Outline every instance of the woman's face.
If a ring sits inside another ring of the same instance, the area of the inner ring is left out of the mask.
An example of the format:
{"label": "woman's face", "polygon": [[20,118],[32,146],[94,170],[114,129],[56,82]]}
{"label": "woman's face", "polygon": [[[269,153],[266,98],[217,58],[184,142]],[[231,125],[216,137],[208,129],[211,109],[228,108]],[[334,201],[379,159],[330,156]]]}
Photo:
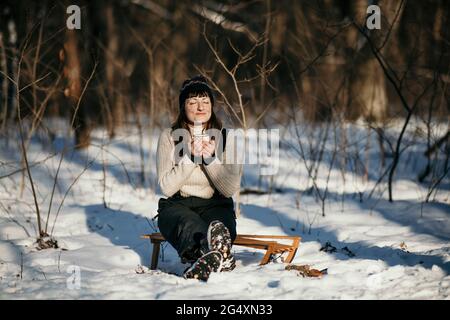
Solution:
{"label": "woman's face", "polygon": [[188,120],[195,123],[196,122],[206,123],[210,119],[212,110],[211,101],[208,95],[201,96],[200,95],[193,97],[189,97],[185,102],[185,109],[186,115]]}

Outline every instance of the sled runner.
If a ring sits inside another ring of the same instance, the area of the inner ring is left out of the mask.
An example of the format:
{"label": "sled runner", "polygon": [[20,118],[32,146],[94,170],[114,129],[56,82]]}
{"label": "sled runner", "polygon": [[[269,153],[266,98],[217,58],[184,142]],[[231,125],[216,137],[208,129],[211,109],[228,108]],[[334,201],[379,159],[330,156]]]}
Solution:
{"label": "sled runner", "polygon": [[[236,245],[265,250],[265,254],[260,262],[260,265],[264,265],[271,261],[276,254],[282,255],[287,253],[287,255],[283,262],[287,263],[291,263],[294,258],[300,242],[301,237],[297,236],[287,236],[265,235],[258,235],[238,234],[233,244]],[[165,240],[161,233],[153,233],[140,236],[144,239],[149,239],[153,246],[151,261],[151,269],[155,270],[157,267],[160,248],[160,244],[165,241]],[[276,239],[290,241],[292,244],[286,244],[275,241]]]}

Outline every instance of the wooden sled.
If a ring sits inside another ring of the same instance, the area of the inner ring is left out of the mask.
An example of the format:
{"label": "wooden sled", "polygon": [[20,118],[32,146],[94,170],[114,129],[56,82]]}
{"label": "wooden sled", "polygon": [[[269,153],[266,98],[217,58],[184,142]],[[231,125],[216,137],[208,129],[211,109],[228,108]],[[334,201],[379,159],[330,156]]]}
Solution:
{"label": "wooden sled", "polygon": [[[294,258],[300,242],[301,237],[297,236],[286,236],[264,235],[258,235],[238,234],[233,244],[236,245],[265,250],[265,254],[260,262],[260,265],[264,265],[271,261],[271,260],[275,254],[281,254],[288,253],[283,262],[287,263],[291,263]],[[151,261],[151,269],[153,270],[157,269],[160,248],[160,244],[166,240],[164,238],[161,233],[153,233],[140,236],[144,239],[149,239],[153,246]],[[275,241],[275,239],[286,240],[290,240],[292,244],[286,244]]]}

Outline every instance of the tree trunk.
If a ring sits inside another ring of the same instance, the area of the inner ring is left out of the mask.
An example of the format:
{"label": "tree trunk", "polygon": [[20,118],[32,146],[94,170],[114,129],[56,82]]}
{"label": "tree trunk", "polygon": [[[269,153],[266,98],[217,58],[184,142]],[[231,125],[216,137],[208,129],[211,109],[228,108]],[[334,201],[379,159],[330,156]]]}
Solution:
{"label": "tree trunk", "polygon": [[60,51],[60,59],[64,61],[64,74],[66,81],[66,86],[64,90],[64,94],[72,111],[71,114],[71,124],[75,134],[75,142],[76,148],[84,148],[90,145],[90,128],[85,108],[83,106],[80,101],[82,92],[81,77],[81,59],[78,44],[77,31],[68,29],[66,32],[64,47],[64,51]]}
{"label": "tree trunk", "polygon": [[115,26],[114,4],[109,2],[106,5],[105,10],[107,33],[107,46],[105,54],[105,70],[107,86],[107,93],[109,104],[112,110],[112,123],[109,134],[111,138],[115,136],[117,128],[121,125],[124,115],[124,105],[119,86],[121,82],[118,78],[118,75],[115,64],[119,63],[119,44],[118,31]]}

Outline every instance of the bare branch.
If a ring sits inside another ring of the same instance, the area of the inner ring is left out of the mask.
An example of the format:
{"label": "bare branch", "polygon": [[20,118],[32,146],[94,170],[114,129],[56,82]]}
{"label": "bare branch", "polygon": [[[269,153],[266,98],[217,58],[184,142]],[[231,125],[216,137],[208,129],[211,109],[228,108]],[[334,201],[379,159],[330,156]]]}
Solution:
{"label": "bare branch", "polygon": [[194,4],[192,8],[193,11],[204,18],[225,29],[245,34],[252,42],[257,42],[258,37],[256,33],[249,29],[245,24],[228,20],[225,16],[210,9],[204,7],[197,4]]}

